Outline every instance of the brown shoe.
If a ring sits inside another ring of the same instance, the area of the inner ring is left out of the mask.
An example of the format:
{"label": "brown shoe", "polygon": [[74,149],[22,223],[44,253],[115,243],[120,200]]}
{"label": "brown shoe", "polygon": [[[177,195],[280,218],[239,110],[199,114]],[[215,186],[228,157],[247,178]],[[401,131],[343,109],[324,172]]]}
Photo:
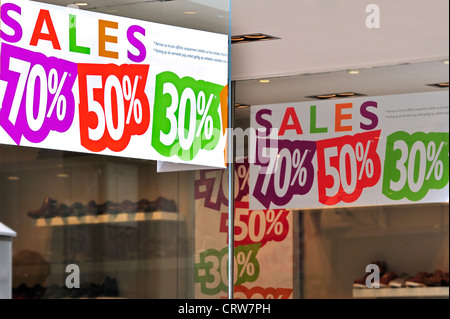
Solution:
{"label": "brown shoe", "polygon": [[28,215],[33,218],[38,218],[42,217],[49,218],[56,216],[58,213],[58,205],[57,201],[49,197],[46,197],[41,207],[37,210],[33,210],[28,212]]}
{"label": "brown shoe", "polygon": [[448,287],[449,285],[449,272],[445,272],[447,273],[444,273],[444,276],[441,282],[441,286],[445,286]]}
{"label": "brown shoe", "polygon": [[366,274],[366,275],[360,278],[354,280],[353,284],[353,288],[367,288],[366,285],[366,279],[369,274]]}
{"label": "brown shoe", "polygon": [[389,283],[393,280],[397,278],[397,276],[395,273],[391,272],[386,272],[385,274],[381,276],[380,281],[380,286],[381,288],[385,288],[389,287]]}
{"label": "brown shoe", "polygon": [[423,281],[426,286],[441,286],[441,283],[444,279],[444,273],[440,270],[436,270],[433,274],[427,277],[425,277]]}
{"label": "brown shoe", "polygon": [[406,273],[403,273],[398,276],[398,277],[393,280],[392,279],[389,283],[389,286],[392,288],[400,288],[405,287],[405,284],[406,280],[410,278],[411,276]]}
{"label": "brown shoe", "polygon": [[425,278],[426,278],[431,275],[430,274],[426,272],[419,272],[419,273],[412,277],[407,280],[406,279],[405,285],[408,287],[426,287],[426,285],[424,282]]}
{"label": "brown shoe", "polygon": [[129,200],[123,200],[118,207],[120,213],[136,213],[137,209],[137,203],[135,203]]}

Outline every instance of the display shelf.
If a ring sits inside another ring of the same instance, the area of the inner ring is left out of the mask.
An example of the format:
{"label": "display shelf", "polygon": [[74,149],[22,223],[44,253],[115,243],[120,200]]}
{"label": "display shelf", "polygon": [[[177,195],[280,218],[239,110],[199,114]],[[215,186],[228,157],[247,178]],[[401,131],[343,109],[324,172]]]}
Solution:
{"label": "display shelf", "polygon": [[95,216],[91,215],[79,216],[57,217],[47,218],[38,218],[32,220],[33,225],[37,227],[45,227],[66,226],[75,225],[92,224],[115,223],[133,222],[152,221],[183,221],[185,216],[175,212],[156,211],[148,213],[143,212],[129,213],[106,214]]}
{"label": "display shelf", "polygon": [[353,289],[353,298],[449,298],[449,287],[409,287],[404,288],[382,288],[374,289],[376,288]]}

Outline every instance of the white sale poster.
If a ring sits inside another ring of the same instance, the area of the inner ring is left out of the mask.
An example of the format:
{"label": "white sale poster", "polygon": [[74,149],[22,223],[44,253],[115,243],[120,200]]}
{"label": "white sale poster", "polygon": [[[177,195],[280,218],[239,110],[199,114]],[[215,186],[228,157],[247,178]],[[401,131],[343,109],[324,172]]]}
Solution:
{"label": "white sale poster", "polygon": [[447,91],[365,97],[360,97],[270,105],[251,106],[251,127],[258,131],[256,152],[250,164],[250,209],[286,208],[291,209],[308,209],[334,207],[385,205],[442,202],[448,202],[449,182],[449,95]]}
{"label": "white sale poster", "polygon": [[0,83],[0,143],[5,144],[170,162],[224,168],[225,132],[227,125],[228,63],[228,35],[184,28],[25,0],[1,0]]}

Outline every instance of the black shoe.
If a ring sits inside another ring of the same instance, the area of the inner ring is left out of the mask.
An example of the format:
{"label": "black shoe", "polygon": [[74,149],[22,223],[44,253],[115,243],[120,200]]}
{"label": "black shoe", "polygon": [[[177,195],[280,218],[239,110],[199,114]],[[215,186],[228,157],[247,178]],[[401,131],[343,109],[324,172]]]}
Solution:
{"label": "black shoe", "polygon": [[88,202],[86,206],[87,215],[91,215],[95,216],[97,215],[98,207],[95,201],[93,200],[92,200]]}
{"label": "black shoe", "polygon": [[111,278],[107,275],[103,280],[100,285],[99,291],[99,295],[107,297],[118,297],[119,295],[116,279]]}
{"label": "black shoe", "polygon": [[69,209],[71,217],[72,216],[77,216],[75,217],[83,216],[87,214],[87,210],[85,206],[82,203],[78,202],[74,202]]}
{"label": "black shoe", "polygon": [[108,200],[104,204],[98,205],[97,209],[97,213],[98,215],[107,214],[116,214],[119,212],[118,208],[118,204]]}
{"label": "black shoe", "polygon": [[158,211],[173,212],[177,212],[177,208],[176,204],[174,200],[169,200],[164,197],[160,196],[155,201],[151,202],[151,206],[156,207],[154,208]]}
{"label": "black shoe", "polygon": [[58,205],[57,212],[57,216],[66,217],[70,216],[71,213],[69,208],[66,204],[62,203]]}
{"label": "black shoe", "polygon": [[119,211],[123,213],[135,213],[137,210],[137,204],[132,202],[133,201],[128,200],[124,200],[119,206]]}
{"label": "black shoe", "polygon": [[98,285],[94,283],[88,282],[80,285],[80,289],[82,292],[82,296],[84,297],[91,298],[95,298],[99,296],[99,285]]}
{"label": "black shoe", "polygon": [[156,210],[156,208],[152,206],[150,201],[147,199],[141,199],[137,204],[137,211],[140,212],[152,212]]}
{"label": "black shoe", "polygon": [[69,291],[68,293],[67,288],[63,288],[55,284],[51,284],[51,285],[47,287],[43,296],[41,297],[44,299],[58,299],[65,298],[69,296]]}

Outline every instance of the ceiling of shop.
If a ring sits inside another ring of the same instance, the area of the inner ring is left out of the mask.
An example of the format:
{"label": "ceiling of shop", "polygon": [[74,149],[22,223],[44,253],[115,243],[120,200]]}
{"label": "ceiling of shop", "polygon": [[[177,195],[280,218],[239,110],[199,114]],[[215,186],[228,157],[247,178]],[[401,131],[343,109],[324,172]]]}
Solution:
{"label": "ceiling of shop", "polygon": [[[252,105],[291,102],[308,100],[307,96],[326,93],[351,91],[368,95],[394,94],[438,90],[426,84],[449,81],[449,65],[441,63],[449,57],[449,0],[443,0],[277,0],[231,0],[231,35],[254,33],[264,33],[280,38],[276,40],[233,44],[231,58],[231,78],[236,81],[236,102]],[[86,0],[90,4],[82,9],[220,33],[229,33],[228,0]],[[365,10],[370,3],[379,6],[380,28],[370,28],[366,27],[366,19],[372,13]],[[64,6],[76,1],[72,0],[46,0],[40,1]],[[248,109],[237,109],[237,117],[246,121],[249,113]],[[271,83],[259,83],[256,79],[271,78]],[[351,69],[361,70],[359,75],[346,74]],[[197,12],[188,15],[184,12]]]}
{"label": "ceiling of shop", "polygon": [[[232,34],[263,32],[281,38],[280,40],[257,43],[236,44],[233,48],[232,63],[233,78],[237,80],[333,71],[387,65],[394,65],[399,63],[429,61],[448,58],[449,42],[449,0],[443,0],[301,0],[232,0]],[[370,14],[365,11],[368,4],[377,4],[379,8],[380,28],[368,28],[365,23]]]}

